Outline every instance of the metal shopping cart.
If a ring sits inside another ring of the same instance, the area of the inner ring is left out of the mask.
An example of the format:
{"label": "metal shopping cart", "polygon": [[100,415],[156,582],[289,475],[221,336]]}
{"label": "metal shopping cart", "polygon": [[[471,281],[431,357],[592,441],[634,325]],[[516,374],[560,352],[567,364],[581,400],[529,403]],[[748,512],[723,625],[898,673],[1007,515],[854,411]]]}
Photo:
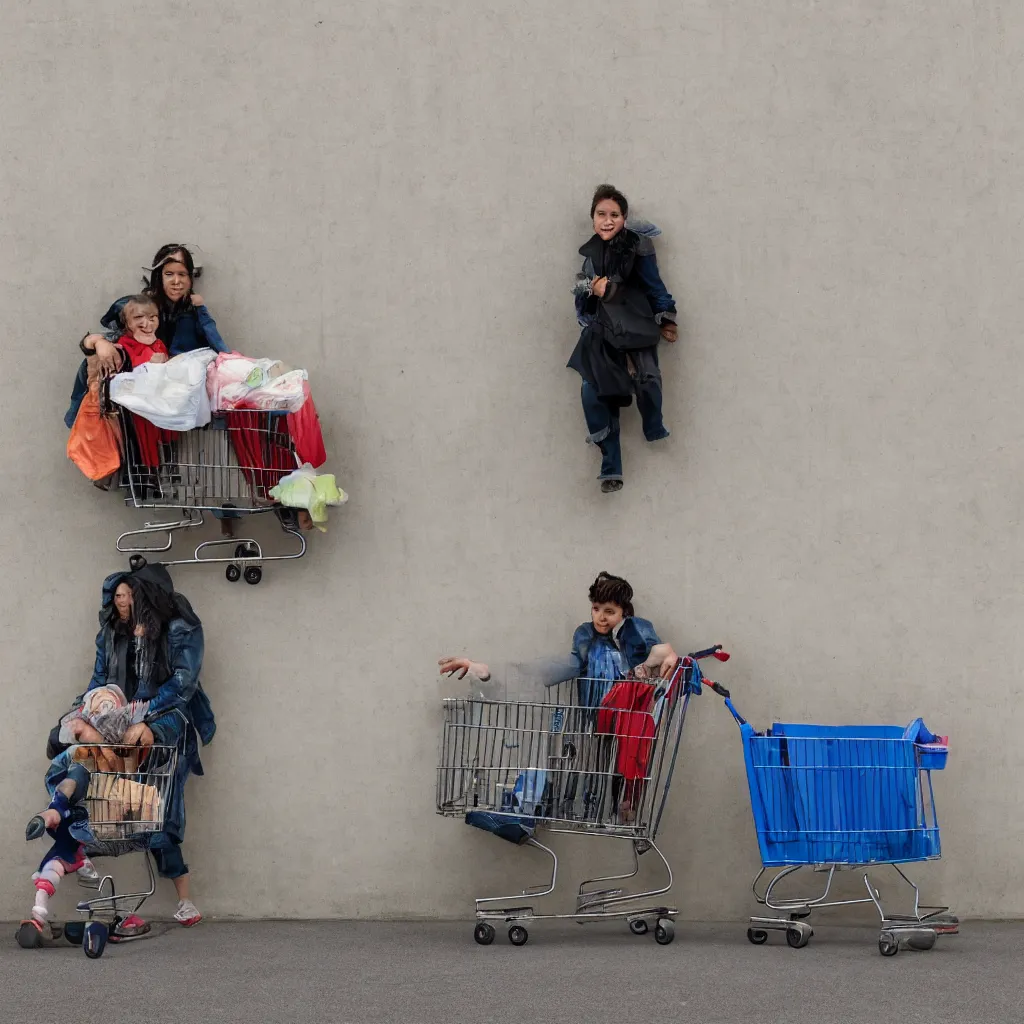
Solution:
{"label": "metal shopping cart", "polygon": [[[95,959],[103,955],[109,935],[121,921],[138,910],[156,890],[156,879],[149,847],[153,835],[161,831],[174,783],[178,752],[175,746],[152,746],[140,765],[136,753],[125,754],[124,748],[96,745],[93,750],[107,752],[108,757],[85,762],[90,771],[89,789],[85,798],[92,840],[86,843],[86,852],[93,858],[121,856],[133,852],[143,852],[148,874],[148,889],[141,892],[117,893],[113,876],[107,873],[99,880],[97,897],[78,902],[77,910],[88,917],[85,922],[68,922],[63,929],[64,938],[73,944],[80,943],[87,957]],[[116,764],[118,770],[107,770],[110,764]]]}
{"label": "metal shopping cart", "polygon": [[[652,922],[657,943],[671,943],[678,909],[662,901],[674,882],[671,867],[655,841],[677,762],[690,695],[700,692],[703,679],[698,661],[710,656],[728,660],[719,645],[681,659],[670,679],[576,680],[550,688],[543,702],[446,698],[435,804],[440,815],[459,818],[517,844],[532,846],[551,858],[550,880],[513,896],[476,898],[475,941],[486,946],[495,940],[494,922],[507,923],[510,943],[519,947],[528,941],[527,921],[565,919],[583,922],[624,918],[635,935],[646,934]],[[531,900],[552,894],[557,882],[558,856],[535,836],[541,826],[553,834],[573,834],[625,843],[632,854],[632,871],[584,880],[579,886],[573,913],[536,913]],[[661,887],[629,892],[624,887],[600,888],[603,883],[626,882],[639,874],[639,857],[652,850],[665,874]]]}
{"label": "metal shopping cart", "polygon": [[[142,528],[121,533],[116,542],[117,551],[130,555],[133,569],[145,564],[145,555],[169,551],[177,532],[202,527],[207,511],[220,520],[227,536],[198,543],[191,557],[162,562],[166,565],[216,564],[222,566],[230,583],[242,578],[252,586],[261,582],[263,562],[299,559],[306,553],[306,541],[298,527],[298,511],[278,505],[268,494],[281,478],[300,465],[287,426],[287,413],[240,411],[214,414],[210,425],[182,433],[161,432],[118,405],[112,406],[119,416],[123,445],[120,486],[128,505],[138,509],[179,510],[179,518],[146,522]],[[257,539],[234,537],[234,524],[243,517],[273,512],[288,540],[284,553],[267,553]]]}
{"label": "metal shopping cart", "polygon": [[[947,738],[931,735],[920,719],[908,726],[835,726],[777,723],[761,734],[736,711],[729,696],[724,693],[726,705],[740,727],[752,809],[763,867],[752,884],[757,902],[783,917],[751,917],[747,938],[756,945],[766,943],[769,930],[784,931],[790,947],[803,948],[814,932],[805,920],[816,909],[872,903],[882,920],[878,944],[882,956],[895,956],[903,946],[923,950],[933,948],[938,934],[956,934],[959,920],[945,907],[921,905],[919,888],[900,865],[938,859],[942,848],[930,773],[945,768],[948,752]],[[890,866],[898,882],[913,891],[913,910],[909,915],[892,915],[884,909],[880,893],[871,882],[871,868]],[[825,875],[824,891],[808,898],[777,896],[777,887],[805,867]],[[867,896],[851,899],[829,899],[837,872],[846,869],[861,869]],[[766,874],[772,876],[762,891],[759,887]]]}

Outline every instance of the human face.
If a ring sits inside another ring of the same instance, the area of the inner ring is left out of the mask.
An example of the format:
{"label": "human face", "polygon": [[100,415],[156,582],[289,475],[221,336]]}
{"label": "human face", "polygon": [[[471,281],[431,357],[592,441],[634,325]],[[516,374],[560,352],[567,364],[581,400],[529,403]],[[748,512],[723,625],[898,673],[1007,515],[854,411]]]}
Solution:
{"label": "human face", "polygon": [[621,209],[616,201],[610,199],[606,199],[599,202],[595,209],[593,221],[595,231],[603,241],[608,241],[623,229],[625,222]]}
{"label": "human face", "polygon": [[125,622],[129,621],[132,612],[133,602],[133,596],[131,587],[126,583],[123,582],[115,589],[114,600],[115,607],[121,620]]}
{"label": "human face", "polygon": [[192,282],[185,264],[173,259],[162,266],[161,271],[163,292],[171,302],[177,302],[184,298],[190,291]]}
{"label": "human face", "polygon": [[610,602],[599,603],[595,601],[592,605],[592,622],[596,631],[600,634],[605,635],[610,633],[624,620],[624,613],[622,607]]}
{"label": "human face", "polygon": [[127,331],[135,340],[147,345],[153,345],[156,340],[156,333],[159,323],[159,316],[155,307],[131,306],[125,311],[125,322]]}

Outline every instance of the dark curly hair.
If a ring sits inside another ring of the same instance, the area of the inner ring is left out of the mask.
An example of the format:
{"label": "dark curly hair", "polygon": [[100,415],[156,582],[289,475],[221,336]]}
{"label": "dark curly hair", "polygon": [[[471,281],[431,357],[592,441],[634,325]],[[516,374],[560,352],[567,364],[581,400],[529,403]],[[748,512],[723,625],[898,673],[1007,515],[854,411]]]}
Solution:
{"label": "dark curly hair", "polygon": [[589,598],[592,604],[597,603],[609,603],[617,605],[622,608],[625,617],[631,617],[635,614],[632,602],[633,594],[633,588],[625,579],[602,571],[596,578],[589,591]]}

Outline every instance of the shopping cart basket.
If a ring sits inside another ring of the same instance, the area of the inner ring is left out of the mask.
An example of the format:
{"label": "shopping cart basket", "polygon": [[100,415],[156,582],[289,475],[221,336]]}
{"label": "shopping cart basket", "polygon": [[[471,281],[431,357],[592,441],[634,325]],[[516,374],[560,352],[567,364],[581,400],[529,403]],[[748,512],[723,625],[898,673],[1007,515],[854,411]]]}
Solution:
{"label": "shopping cart basket", "polygon": [[[678,910],[660,900],[672,887],[672,869],[655,841],[675,769],[689,700],[703,685],[698,660],[713,655],[723,661],[729,658],[718,646],[681,658],[670,679],[575,680],[550,688],[542,702],[446,698],[435,804],[439,814],[464,820],[512,842],[534,847],[551,858],[550,880],[514,896],[476,898],[475,941],[486,946],[495,940],[493,921],[507,922],[510,943],[519,946],[528,940],[526,920],[568,919],[583,922],[624,918],[635,935],[645,934],[652,923],[658,944],[671,943]],[[632,871],[584,880],[579,886],[573,913],[536,913],[531,901],[554,892],[559,862],[555,852],[535,837],[541,827],[554,834],[571,834],[626,843],[632,854]],[[601,888],[602,883],[627,881],[639,875],[639,857],[652,850],[665,873],[661,887],[631,892],[622,887]]]}
{"label": "shopping cart basket", "polygon": [[[769,930],[784,931],[790,947],[805,947],[814,930],[804,921],[814,909],[872,903],[882,919],[878,947],[883,956],[895,956],[901,948],[931,949],[938,935],[958,932],[958,919],[947,908],[921,905],[919,888],[899,865],[938,859],[942,850],[930,772],[945,768],[948,752],[947,738],[931,735],[919,718],[909,726],[836,726],[778,723],[759,733],[736,711],[728,694],[724,702],[740,726],[752,809],[762,863],[752,887],[758,903],[785,917],[751,917],[747,937],[754,945],[766,943]],[[871,868],[890,866],[898,879],[914,892],[911,915],[889,915],[870,877]],[[777,885],[807,867],[825,875],[824,891],[809,898],[777,896]],[[837,871],[862,868],[867,897],[829,900]],[[766,873],[772,876],[762,891],[759,887]]]}
{"label": "shopping cart basket", "polygon": [[[277,504],[268,494],[281,478],[300,465],[287,426],[287,413],[240,411],[214,414],[209,425],[182,433],[159,431],[146,422],[140,428],[136,417],[121,406],[113,405],[120,419],[123,449],[120,483],[127,504],[135,508],[180,511],[179,519],[146,522],[142,528],[121,533],[116,542],[117,551],[131,555],[133,569],[145,564],[145,555],[170,551],[176,532],[201,527],[208,511],[220,520],[228,536],[198,543],[192,557],[162,562],[166,565],[221,564],[230,583],[242,578],[253,586],[261,581],[263,562],[297,559],[305,554],[307,542],[298,528],[297,511]],[[277,517],[288,540],[288,550],[279,554],[265,553],[258,539],[234,537],[233,523],[241,517],[271,512]]]}
{"label": "shopping cart basket", "polygon": [[103,955],[109,935],[126,917],[137,912],[156,889],[156,877],[149,848],[152,836],[162,830],[174,783],[178,752],[175,746],[152,746],[140,765],[134,752],[125,757],[124,747],[91,745],[94,750],[101,748],[119,759],[116,763],[125,770],[99,770],[95,760],[84,762],[90,771],[89,787],[85,799],[92,839],[86,843],[86,851],[91,858],[116,857],[133,852],[143,853],[148,875],[148,888],[143,892],[117,893],[113,876],[108,873],[100,878],[97,897],[78,902],[77,910],[88,918],[83,922],[68,922],[63,929],[64,938],[76,945],[80,942],[87,957],[95,959]]}

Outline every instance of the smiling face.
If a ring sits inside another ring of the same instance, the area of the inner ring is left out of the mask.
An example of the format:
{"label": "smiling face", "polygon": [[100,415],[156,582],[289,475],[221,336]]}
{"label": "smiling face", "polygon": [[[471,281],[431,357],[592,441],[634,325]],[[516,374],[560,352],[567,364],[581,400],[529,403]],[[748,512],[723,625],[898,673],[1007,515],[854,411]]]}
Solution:
{"label": "smiling face", "polygon": [[192,281],[185,263],[172,258],[160,268],[162,291],[171,302],[178,302],[185,298],[190,292],[192,285]]}
{"label": "smiling face", "polygon": [[153,345],[156,340],[156,332],[159,325],[159,315],[155,304],[145,305],[138,303],[128,303],[124,311],[124,319],[126,331],[138,342],[148,345]]}
{"label": "smiling face", "polygon": [[624,619],[624,610],[620,605],[609,602],[593,602],[592,607],[592,622],[595,629],[599,634],[606,635],[612,632]]}
{"label": "smiling face", "polygon": [[612,199],[603,199],[596,205],[593,218],[594,230],[603,241],[608,241],[623,229],[626,220],[618,203]]}

